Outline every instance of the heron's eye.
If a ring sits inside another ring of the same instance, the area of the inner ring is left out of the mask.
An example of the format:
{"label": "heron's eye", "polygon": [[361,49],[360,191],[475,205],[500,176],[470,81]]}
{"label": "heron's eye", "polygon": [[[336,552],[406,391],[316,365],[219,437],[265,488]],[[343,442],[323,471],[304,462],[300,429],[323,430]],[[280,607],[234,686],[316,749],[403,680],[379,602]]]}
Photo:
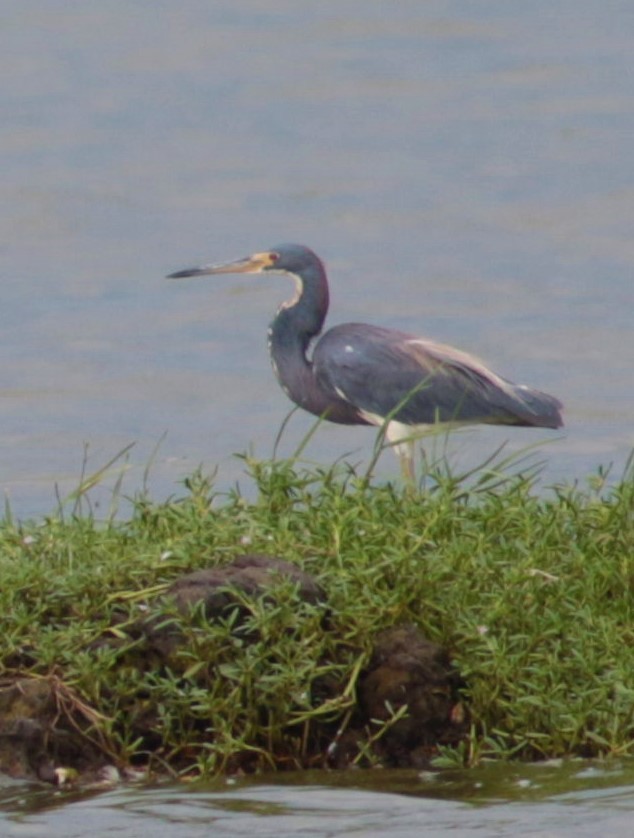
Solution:
{"label": "heron's eye", "polygon": [[271,263],[274,263],[278,261],[280,257],[278,253],[274,252],[269,252],[269,257],[271,261]]}

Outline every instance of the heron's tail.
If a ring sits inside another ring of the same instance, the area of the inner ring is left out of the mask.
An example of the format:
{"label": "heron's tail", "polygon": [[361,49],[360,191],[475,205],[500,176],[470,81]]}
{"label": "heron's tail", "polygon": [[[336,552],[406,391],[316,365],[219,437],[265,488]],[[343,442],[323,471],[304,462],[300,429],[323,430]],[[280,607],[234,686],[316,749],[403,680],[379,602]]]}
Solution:
{"label": "heron's tail", "polygon": [[515,385],[514,393],[521,407],[517,414],[526,421],[526,425],[537,427],[551,428],[555,429],[563,426],[561,411],[563,404],[556,398],[543,392],[524,385]]}

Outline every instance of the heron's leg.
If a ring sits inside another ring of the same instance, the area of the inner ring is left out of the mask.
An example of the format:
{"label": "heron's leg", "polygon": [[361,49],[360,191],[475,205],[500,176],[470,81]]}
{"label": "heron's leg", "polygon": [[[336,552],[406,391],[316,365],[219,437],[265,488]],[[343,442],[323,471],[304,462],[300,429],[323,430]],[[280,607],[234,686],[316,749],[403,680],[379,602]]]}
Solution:
{"label": "heron's leg", "polygon": [[403,478],[406,484],[412,488],[415,484],[415,445],[414,436],[417,429],[411,426],[393,421],[388,426],[386,435],[393,445],[394,451],[399,458]]}
{"label": "heron's leg", "polygon": [[415,483],[415,454],[414,441],[408,440],[395,445],[395,450],[400,462],[402,476],[406,484],[412,487]]}

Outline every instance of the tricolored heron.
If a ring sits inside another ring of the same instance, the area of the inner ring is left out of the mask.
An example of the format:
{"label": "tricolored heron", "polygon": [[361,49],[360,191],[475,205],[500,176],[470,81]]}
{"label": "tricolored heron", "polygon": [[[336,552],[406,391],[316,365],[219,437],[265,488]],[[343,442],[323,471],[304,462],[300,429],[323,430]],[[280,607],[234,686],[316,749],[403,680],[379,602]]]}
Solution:
{"label": "tricolored heron", "polygon": [[181,270],[167,277],[175,278],[232,273],[279,273],[295,280],[296,292],[293,298],[281,304],[268,330],[270,356],[276,376],[288,397],[305,410],[336,423],[384,426],[387,439],[393,443],[406,475],[413,476],[413,437],[435,423],[464,424],[490,424],[557,428],[561,426],[560,403],[556,398],[527,386],[514,384],[491,371],[478,358],[452,347],[399,331],[361,323],[349,323],[336,326],[325,333],[313,347],[311,358],[308,353],[311,342],[321,331],[329,307],[329,287],[323,262],[307,247],[296,244],[284,244],[236,261]]}

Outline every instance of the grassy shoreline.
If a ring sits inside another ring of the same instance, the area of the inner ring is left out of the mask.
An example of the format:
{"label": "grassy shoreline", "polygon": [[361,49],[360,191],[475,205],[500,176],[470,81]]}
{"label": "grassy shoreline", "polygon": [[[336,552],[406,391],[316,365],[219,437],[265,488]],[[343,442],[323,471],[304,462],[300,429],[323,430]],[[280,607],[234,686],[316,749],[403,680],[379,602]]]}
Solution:
{"label": "grassy shoreline", "polygon": [[[184,497],[161,503],[138,497],[127,520],[98,521],[88,512],[22,523],[7,518],[0,526],[0,670],[4,682],[14,678],[53,679],[73,709],[85,707],[83,733],[117,765],[134,764],[204,775],[241,768],[279,768],[311,765],[352,713],[358,681],[378,633],[399,625],[414,625],[447,651],[464,682],[463,698],[470,724],[459,746],[435,748],[436,765],[476,764],[484,758],[536,759],[572,755],[591,756],[634,753],[634,474],[631,466],[620,482],[604,490],[599,474],[585,489],[569,484],[536,495],[526,473],[507,478],[487,464],[466,481],[440,469],[427,475],[427,490],[420,492],[390,484],[373,485],[342,464],[326,470],[297,468],[292,461],[260,462],[246,459],[257,493],[251,502],[236,492],[219,495],[199,473],[186,480]],[[273,603],[265,597],[245,598],[243,605],[258,642],[240,640],[231,618],[210,624],[198,608],[185,620],[159,598],[181,573],[222,565],[245,551],[281,557],[312,574],[326,594],[327,606],[299,601],[293,584],[280,585]],[[128,630],[157,606],[165,622],[177,620],[186,642],[166,667],[133,656],[138,645]],[[387,718],[355,733],[359,766],[381,760],[373,746],[408,710],[391,707]]]}

